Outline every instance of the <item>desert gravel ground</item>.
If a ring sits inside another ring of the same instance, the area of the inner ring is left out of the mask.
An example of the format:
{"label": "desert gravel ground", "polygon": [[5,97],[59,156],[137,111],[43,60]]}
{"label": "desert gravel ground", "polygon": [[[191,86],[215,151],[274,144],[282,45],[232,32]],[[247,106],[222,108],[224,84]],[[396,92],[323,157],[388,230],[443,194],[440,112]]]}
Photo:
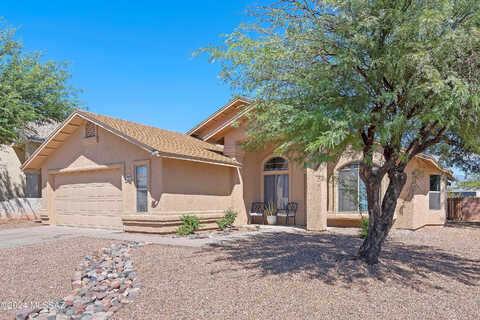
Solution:
{"label": "desert gravel ground", "polygon": [[34,227],[43,226],[39,223],[37,223],[30,220],[20,219],[6,219],[4,220],[0,220],[0,230],[4,229],[21,228]]}
{"label": "desert gravel ground", "polygon": [[381,265],[369,268],[350,258],[361,242],[357,235],[358,231],[346,230],[335,230],[322,233],[260,233],[248,239],[201,248],[174,247],[155,245],[140,248],[132,252],[136,267],[145,285],[136,301],[115,314],[116,319],[367,319],[480,319],[480,228],[445,228],[440,230],[400,231],[394,230],[384,249]]}
{"label": "desert gravel ground", "polygon": [[40,244],[6,249],[0,249],[0,319],[14,315],[14,311],[11,306],[26,304],[42,305],[62,298],[71,292],[71,278],[75,268],[86,256],[91,254],[99,248],[109,246],[116,241],[81,237],[64,240],[58,240]]}

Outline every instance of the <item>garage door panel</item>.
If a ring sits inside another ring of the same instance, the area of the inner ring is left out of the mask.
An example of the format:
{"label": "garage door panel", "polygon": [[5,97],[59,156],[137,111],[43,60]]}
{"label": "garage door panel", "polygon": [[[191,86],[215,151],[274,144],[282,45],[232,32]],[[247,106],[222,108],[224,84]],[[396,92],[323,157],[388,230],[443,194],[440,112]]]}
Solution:
{"label": "garage door panel", "polygon": [[122,228],[121,217],[123,206],[121,183],[121,170],[108,170],[106,171],[96,171],[57,175],[55,179],[56,188],[55,193],[55,202],[57,218],[57,224],[62,225],[109,228]]}
{"label": "garage door panel", "polygon": [[57,225],[82,227],[89,228],[119,229],[122,229],[123,225],[121,221],[118,216],[99,215],[79,214],[70,214],[66,215],[58,214],[57,217]]}

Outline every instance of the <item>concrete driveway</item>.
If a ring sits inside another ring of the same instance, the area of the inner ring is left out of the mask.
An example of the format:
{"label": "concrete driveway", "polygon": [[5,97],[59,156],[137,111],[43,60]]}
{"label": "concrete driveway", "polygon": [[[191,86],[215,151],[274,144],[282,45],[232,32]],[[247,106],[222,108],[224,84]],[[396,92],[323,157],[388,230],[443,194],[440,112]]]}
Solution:
{"label": "concrete driveway", "polygon": [[87,237],[126,241],[151,242],[157,244],[177,246],[198,247],[224,241],[232,241],[250,235],[250,232],[240,233],[231,237],[225,237],[220,235],[210,234],[201,234],[191,238],[187,237],[183,237],[155,235],[132,233],[127,233],[117,230],[94,229],[58,226],[37,226],[39,227],[19,228],[0,230],[0,248],[11,248],[24,246],[63,239],[79,237]]}
{"label": "concrete driveway", "polygon": [[0,230],[0,248],[10,248],[23,246],[58,240],[78,237],[82,236],[93,237],[107,238],[114,235],[116,233],[122,233],[122,232],[110,230],[92,229],[85,229],[68,227],[48,226],[37,226],[39,227],[17,228],[2,230]]}

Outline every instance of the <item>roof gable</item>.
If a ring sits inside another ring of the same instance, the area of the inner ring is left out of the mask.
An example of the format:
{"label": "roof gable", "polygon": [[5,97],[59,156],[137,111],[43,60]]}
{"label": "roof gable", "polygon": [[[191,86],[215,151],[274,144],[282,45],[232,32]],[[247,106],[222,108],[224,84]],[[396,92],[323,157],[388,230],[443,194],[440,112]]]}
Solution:
{"label": "roof gable", "polygon": [[186,134],[192,136],[197,137],[205,141],[211,139],[219,130],[223,130],[228,127],[234,122],[243,116],[249,110],[248,107],[252,102],[250,99],[244,98],[237,98],[232,100],[224,106],[218,110],[206,119],[201,122],[196,126],[187,132]]}
{"label": "roof gable", "polygon": [[[84,119],[92,122],[98,125],[104,129],[134,144],[156,156],[181,159],[185,160],[205,162],[221,165],[239,167],[240,163],[233,159],[222,154],[222,148],[217,146],[183,134],[141,124],[125,120],[119,119],[84,111],[76,110],[62,123],[31,156],[22,167],[23,170],[38,168],[38,163],[41,158],[45,158],[55,150],[59,145],[65,141],[65,137],[58,138],[59,135],[69,135],[80,126],[78,119]],[[51,146],[56,144],[56,148]],[[31,164],[35,162],[36,166]]]}

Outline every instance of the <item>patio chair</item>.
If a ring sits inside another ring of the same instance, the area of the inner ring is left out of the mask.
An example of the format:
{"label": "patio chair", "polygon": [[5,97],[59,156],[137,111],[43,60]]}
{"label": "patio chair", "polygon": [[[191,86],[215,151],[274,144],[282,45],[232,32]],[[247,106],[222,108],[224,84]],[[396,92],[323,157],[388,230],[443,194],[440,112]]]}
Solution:
{"label": "patio chair", "polygon": [[264,213],[265,208],[265,204],[262,202],[253,202],[251,208],[251,209],[248,214],[248,224],[253,223],[256,216],[257,217],[262,217],[262,223],[265,224]]}
{"label": "patio chair", "polygon": [[286,207],[285,209],[279,210],[278,214],[277,212],[277,217],[281,217],[285,218],[285,224],[288,225],[288,219],[292,217],[293,217],[294,221],[294,226],[295,224],[296,213],[298,205],[296,202],[289,202]]}

